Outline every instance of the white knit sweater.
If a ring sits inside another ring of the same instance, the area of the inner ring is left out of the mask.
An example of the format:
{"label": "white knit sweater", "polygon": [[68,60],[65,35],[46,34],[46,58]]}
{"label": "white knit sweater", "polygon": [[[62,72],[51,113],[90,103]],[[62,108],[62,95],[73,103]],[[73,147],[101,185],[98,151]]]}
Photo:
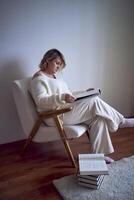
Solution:
{"label": "white knit sweater", "polygon": [[65,93],[72,94],[67,85],[62,79],[57,79],[51,78],[46,75],[42,72],[40,72],[38,76],[30,80],[30,91],[35,102],[37,107],[37,109],[39,112],[44,111],[46,111],[59,108],[62,107],[64,107],[66,104],[64,95]]}

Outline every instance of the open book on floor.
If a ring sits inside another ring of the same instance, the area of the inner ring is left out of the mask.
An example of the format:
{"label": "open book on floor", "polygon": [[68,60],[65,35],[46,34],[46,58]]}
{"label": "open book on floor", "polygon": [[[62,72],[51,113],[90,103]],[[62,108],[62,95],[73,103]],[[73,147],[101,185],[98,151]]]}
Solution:
{"label": "open book on floor", "polygon": [[75,94],[76,100],[75,101],[85,98],[93,96],[96,96],[101,94],[101,90],[98,88],[93,88],[95,89],[90,89],[86,91],[82,91],[81,93]]}
{"label": "open book on floor", "polygon": [[79,174],[82,175],[107,175],[108,173],[108,168],[106,163],[104,159],[104,154],[99,153],[97,154],[79,154],[78,158],[79,166]]}

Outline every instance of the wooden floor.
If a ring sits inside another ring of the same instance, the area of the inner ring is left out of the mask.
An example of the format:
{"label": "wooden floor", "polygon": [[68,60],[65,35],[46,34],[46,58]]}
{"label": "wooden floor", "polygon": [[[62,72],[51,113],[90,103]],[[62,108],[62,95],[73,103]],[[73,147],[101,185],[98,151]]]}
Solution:
{"label": "wooden floor", "polygon": [[[24,141],[6,144],[0,146],[0,200],[62,200],[52,183],[52,180],[64,176],[75,173],[75,170],[71,166],[63,147],[62,143],[60,141],[51,143],[39,144],[32,144],[29,149],[25,157],[21,157],[19,154]],[[115,152],[110,156],[116,160],[133,155],[134,155],[134,128],[130,128],[128,129],[120,129],[117,133],[111,134],[111,137],[115,148]],[[82,136],[81,138],[70,142],[75,156],[79,153],[86,153],[90,151],[90,146],[86,137],[87,136]]]}

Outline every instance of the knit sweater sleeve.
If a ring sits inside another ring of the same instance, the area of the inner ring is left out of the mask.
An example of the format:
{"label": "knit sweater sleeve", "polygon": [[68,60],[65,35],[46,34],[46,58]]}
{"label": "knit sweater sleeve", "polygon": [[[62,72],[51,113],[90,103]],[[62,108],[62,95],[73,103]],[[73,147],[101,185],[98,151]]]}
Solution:
{"label": "knit sweater sleeve", "polygon": [[59,107],[64,104],[65,104],[64,97],[65,99],[64,94],[60,94],[60,93],[53,94],[52,90],[54,89],[49,87],[51,86],[49,85],[47,80],[45,80],[45,81],[39,78],[36,78],[32,80],[30,86],[30,90],[34,100],[37,106],[38,111],[42,111],[45,110],[45,111],[55,109]]}

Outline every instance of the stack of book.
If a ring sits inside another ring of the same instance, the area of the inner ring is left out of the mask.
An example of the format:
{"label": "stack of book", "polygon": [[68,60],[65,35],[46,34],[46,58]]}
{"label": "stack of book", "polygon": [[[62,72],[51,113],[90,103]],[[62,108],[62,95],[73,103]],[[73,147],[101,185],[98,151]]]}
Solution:
{"label": "stack of book", "polygon": [[92,189],[99,189],[103,181],[105,175],[108,175],[108,168],[106,163],[104,159],[104,154],[79,154],[79,170],[77,175],[78,179],[78,183],[83,186],[88,187]]}

